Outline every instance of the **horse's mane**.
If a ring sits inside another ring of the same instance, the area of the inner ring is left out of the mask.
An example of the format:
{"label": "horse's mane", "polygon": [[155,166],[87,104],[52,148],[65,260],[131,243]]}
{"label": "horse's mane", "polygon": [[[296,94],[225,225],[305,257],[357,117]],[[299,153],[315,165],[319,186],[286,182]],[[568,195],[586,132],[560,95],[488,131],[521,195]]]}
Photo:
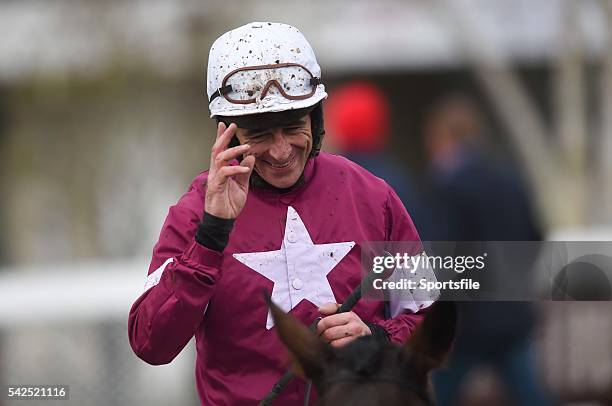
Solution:
{"label": "horse's mane", "polygon": [[352,371],[357,375],[364,378],[376,374],[382,367],[385,357],[389,350],[389,345],[383,343],[378,339],[371,336],[364,336],[354,341],[354,342],[338,351],[337,354],[338,366]]}

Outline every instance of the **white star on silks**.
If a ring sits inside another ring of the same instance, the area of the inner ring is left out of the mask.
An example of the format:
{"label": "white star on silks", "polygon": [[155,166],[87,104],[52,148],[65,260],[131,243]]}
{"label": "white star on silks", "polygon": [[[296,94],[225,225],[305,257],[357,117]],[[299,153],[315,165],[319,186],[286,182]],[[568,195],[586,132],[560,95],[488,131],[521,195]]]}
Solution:
{"label": "white star on silks", "polygon": [[[348,253],[355,245],[354,241],[323,244],[314,244],[303,222],[293,207],[289,205],[284,235],[280,250],[261,252],[234,254],[234,258],[273,282],[272,300],[287,313],[305,299],[317,306],[336,301],[327,277],[331,271]],[[275,324],[269,311],[266,326],[268,330]]]}

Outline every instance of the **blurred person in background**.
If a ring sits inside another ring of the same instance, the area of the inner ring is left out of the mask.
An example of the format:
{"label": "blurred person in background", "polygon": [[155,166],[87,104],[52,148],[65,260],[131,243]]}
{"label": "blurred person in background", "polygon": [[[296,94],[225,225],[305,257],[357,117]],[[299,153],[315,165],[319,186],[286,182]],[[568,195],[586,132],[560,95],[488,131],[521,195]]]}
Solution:
{"label": "blurred person in background", "polygon": [[[467,95],[453,94],[443,97],[431,110],[425,120],[424,130],[425,144],[430,163],[432,188],[431,208],[436,220],[427,226],[432,239],[436,241],[537,241],[542,239],[542,233],[534,216],[526,188],[517,172],[494,158],[486,146],[484,122],[480,111]],[[461,404],[462,384],[469,373],[479,366],[485,365],[493,368],[501,377],[515,405],[546,405],[550,402],[538,378],[531,345],[531,338],[536,322],[535,309],[531,303],[514,301],[498,302],[473,301],[456,303],[459,315],[456,341],[447,366],[434,374],[434,386],[439,405],[444,406]],[[512,269],[518,277],[523,270]]]}
{"label": "blurred person in background", "polygon": [[[388,185],[349,160],[319,151],[324,133],[322,101],[327,96],[313,50],[299,30],[285,23],[250,23],[225,33],[212,44],[208,60],[207,89],[211,117],[218,121],[217,137],[210,156],[210,169],[198,175],[177,204],[171,207],[154,250],[143,295],[133,304],[129,317],[128,334],[133,351],[145,361],[157,365],[171,362],[195,334],[197,351],[196,382],[202,404],[251,405],[264,397],[288,366],[285,351],[273,328],[273,320],[262,297],[262,291],[272,292],[272,300],[308,325],[322,315],[317,330],[323,340],[338,348],[361,336],[372,335],[381,340],[404,343],[422,319],[418,310],[432,303],[412,302],[387,319],[383,302],[361,301],[349,313],[334,314],[339,303],[361,282],[360,241],[420,241],[416,229],[396,193]],[[297,404],[305,395],[305,383],[295,380],[278,397],[278,404]]]}
{"label": "blurred person in background", "polygon": [[422,225],[429,223],[424,217],[426,212],[421,204],[422,199],[418,195],[410,175],[405,168],[396,161],[389,151],[391,135],[391,110],[389,101],[381,89],[373,83],[363,80],[357,80],[342,84],[334,89],[325,104],[325,113],[329,147],[384,180],[393,188],[409,211],[412,218],[422,238],[423,229]]}

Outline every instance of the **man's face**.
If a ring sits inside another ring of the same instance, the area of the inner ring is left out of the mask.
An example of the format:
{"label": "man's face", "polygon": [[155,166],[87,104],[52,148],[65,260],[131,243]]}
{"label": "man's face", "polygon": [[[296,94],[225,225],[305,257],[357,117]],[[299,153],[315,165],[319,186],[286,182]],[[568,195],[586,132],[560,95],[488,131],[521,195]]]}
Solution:
{"label": "man's face", "polygon": [[294,121],[277,127],[257,129],[251,129],[237,128],[236,135],[241,144],[247,143],[251,145],[249,155],[253,155],[256,159],[254,168],[262,179],[274,187],[283,189],[293,186],[301,176],[313,146],[310,114]]}

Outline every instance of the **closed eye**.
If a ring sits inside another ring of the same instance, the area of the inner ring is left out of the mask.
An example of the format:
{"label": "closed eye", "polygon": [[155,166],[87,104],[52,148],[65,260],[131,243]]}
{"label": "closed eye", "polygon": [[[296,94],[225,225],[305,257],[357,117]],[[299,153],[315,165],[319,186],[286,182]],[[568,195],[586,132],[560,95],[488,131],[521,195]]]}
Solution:
{"label": "closed eye", "polygon": [[249,141],[256,141],[254,142],[260,141],[266,138],[270,133],[268,132],[251,132],[253,133],[248,133],[246,136]]}

